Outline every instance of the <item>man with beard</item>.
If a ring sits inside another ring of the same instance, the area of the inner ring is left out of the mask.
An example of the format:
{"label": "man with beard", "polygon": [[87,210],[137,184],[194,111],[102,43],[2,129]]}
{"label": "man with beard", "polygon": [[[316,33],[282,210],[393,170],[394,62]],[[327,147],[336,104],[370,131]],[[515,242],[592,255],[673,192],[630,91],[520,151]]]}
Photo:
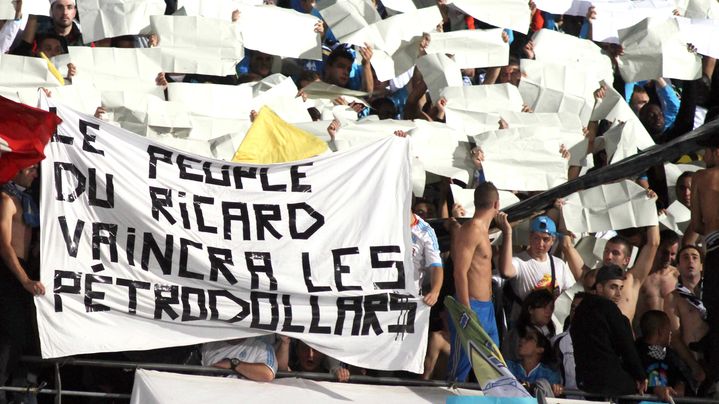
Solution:
{"label": "man with beard", "polygon": [[62,39],[62,44],[65,49],[69,46],[80,46],[84,45],[81,32],[79,27],[75,20],[77,13],[75,0],[51,0],[50,13],[50,17],[30,15],[20,43],[12,53],[19,54],[30,54],[37,36],[56,35]]}

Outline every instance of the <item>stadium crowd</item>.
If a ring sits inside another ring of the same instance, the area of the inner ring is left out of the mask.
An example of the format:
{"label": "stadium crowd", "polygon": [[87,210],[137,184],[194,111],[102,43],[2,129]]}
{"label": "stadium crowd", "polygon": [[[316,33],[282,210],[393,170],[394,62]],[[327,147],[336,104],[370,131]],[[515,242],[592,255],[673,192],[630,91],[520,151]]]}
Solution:
{"label": "stadium crowd", "polygon": [[[417,293],[432,307],[424,374],[400,373],[404,377],[461,381],[474,380],[469,361],[443,304],[444,296],[452,296],[476,313],[483,327],[500,349],[512,373],[522,382],[549,395],[564,396],[564,390],[580,390],[608,397],[646,392],[666,401],[683,396],[719,397],[719,273],[717,251],[719,240],[719,136],[713,135],[704,149],[683,157],[681,162],[694,164],[672,183],[662,164],[650,168],[643,176],[629,178],[656,200],[656,215],[662,215],[675,200],[691,212],[691,219],[682,234],[659,225],[592,234],[604,251],[596,262],[588,262],[577,242],[588,234],[573,234],[564,223],[565,200],[558,200],[546,212],[530,220],[526,241],[500,210],[500,193],[482,167],[488,152],[475,143],[467,149],[473,165],[468,183],[440,176],[427,184],[423,195],[414,198],[411,224],[414,270],[423,275]],[[317,17],[314,29],[322,38],[322,61],[280,57],[248,48],[234,75],[222,76],[158,71],[155,84],[164,90],[171,83],[209,83],[233,86],[260,81],[279,73],[292,78],[302,99],[313,98],[302,90],[316,81],[366,93],[363,97],[341,92],[307,109],[313,121],[325,121],[329,147],[335,151],[347,115],[359,120],[425,121],[445,123],[448,100],[434,95],[416,66],[391,81],[379,81],[372,66],[374,47],[339,43],[313,0],[265,0],[265,4],[286,8]],[[39,280],[38,237],[38,166],[22,169],[13,181],[3,184],[0,201],[0,384],[26,385],[31,373],[19,360],[20,355],[38,353],[32,296],[47,292]],[[595,42],[613,69],[613,84],[596,81],[595,106],[616,90],[655,143],[664,145],[719,115],[719,82],[712,57],[702,56],[701,76],[694,81],[662,77],[627,84],[618,70],[623,48],[615,43]],[[144,361],[207,365],[234,370],[239,376],[258,381],[272,381],[277,371],[327,372],[343,383],[356,375],[395,375],[399,373],[357,368],[336,360],[298,340],[279,335],[209,343],[198,346],[97,356]],[[49,16],[24,15],[21,0],[15,0],[16,19],[0,21],[0,48],[4,54],[53,58],[67,53],[70,46],[141,48],[162,46],[162,38],[154,33],[107,38],[86,44],[75,0],[50,0]],[[592,25],[599,11],[590,6],[585,16],[556,15],[541,10],[530,0],[531,23],[528,34],[504,29],[500,38],[510,46],[507,65],[460,69],[464,86],[521,85],[523,61],[535,59],[534,34],[546,29],[592,41]],[[613,158],[603,136],[618,123],[594,116],[583,129],[586,148],[573,157],[566,146],[556,151],[568,161],[567,181],[609,165]],[[433,32],[422,33],[414,56],[425,55],[435,33],[496,28],[441,0],[436,1],[442,17]],[[104,378],[101,385],[99,372],[77,372],[69,383],[115,391],[123,378]],[[473,214],[450,192],[450,184],[473,190]],[[379,0],[365,0],[384,20],[396,14]],[[58,66],[70,84],[83,65]],[[106,105],[96,105],[96,118],[114,121]],[[411,138],[412,132],[399,124],[386,134]],[[166,0],[165,16],[178,13],[177,1]],[[502,117],[493,130],[512,129],[513,123]],[[522,201],[537,192],[509,189]],[[552,49],[559,61],[571,49]],[[343,120],[327,113],[341,106]],[[6,397],[0,402],[23,402],[24,397]],[[242,13],[236,9],[229,18],[236,24]],[[533,114],[531,106],[523,105],[522,113]],[[697,50],[687,43],[688,54]],[[279,26],[275,35],[286,35]],[[563,315],[554,313],[561,304]],[[578,65],[593,63],[579,59]]]}

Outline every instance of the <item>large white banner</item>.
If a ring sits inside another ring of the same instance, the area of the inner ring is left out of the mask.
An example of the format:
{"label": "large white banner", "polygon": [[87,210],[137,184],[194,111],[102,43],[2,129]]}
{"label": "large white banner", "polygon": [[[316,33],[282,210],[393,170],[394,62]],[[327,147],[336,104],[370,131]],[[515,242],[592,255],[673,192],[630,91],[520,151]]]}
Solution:
{"label": "large white banner", "polygon": [[[234,402],[313,404],[319,403],[372,404],[380,402],[389,402],[393,404],[445,404],[450,397],[459,396],[482,396],[482,391],[441,387],[415,386],[394,386],[315,381],[298,378],[283,378],[275,380],[270,384],[241,379],[181,374],[140,369],[136,371],[130,404],[184,404]],[[246,397],[252,399],[243,400],[239,397]]]}
{"label": "large white banner", "polygon": [[164,146],[48,101],[64,121],[46,150],[42,180],[41,278],[49,293],[36,299],[43,358],[94,352],[148,349],[251,336],[275,332],[299,338],[325,353],[353,365],[378,369],[403,369],[421,373],[425,354],[429,309],[416,295],[410,243],[410,165],[407,140],[392,136],[357,149],[291,163],[260,166],[207,159]]}

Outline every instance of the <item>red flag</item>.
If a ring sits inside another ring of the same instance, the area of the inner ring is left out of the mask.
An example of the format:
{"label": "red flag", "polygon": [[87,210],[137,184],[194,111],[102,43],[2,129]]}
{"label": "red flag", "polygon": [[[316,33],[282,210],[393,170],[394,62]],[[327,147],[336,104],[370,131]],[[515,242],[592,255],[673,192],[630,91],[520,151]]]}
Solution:
{"label": "red flag", "polygon": [[56,114],[15,102],[0,96],[0,185],[13,179],[20,170],[38,162],[45,158],[44,148],[57,127],[62,121]]}

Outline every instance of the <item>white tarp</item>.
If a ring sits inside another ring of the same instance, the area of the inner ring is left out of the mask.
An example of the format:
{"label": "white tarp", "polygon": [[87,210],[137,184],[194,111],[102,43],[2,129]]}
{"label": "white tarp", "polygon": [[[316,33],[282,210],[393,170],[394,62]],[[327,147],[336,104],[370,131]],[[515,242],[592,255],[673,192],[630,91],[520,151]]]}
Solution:
{"label": "white tarp", "polygon": [[487,132],[474,136],[475,143],[483,149],[485,159],[482,165],[486,179],[493,182],[498,189],[517,191],[538,191],[550,189],[567,181],[568,171],[568,161],[561,156],[560,147],[563,141],[563,135],[558,128],[544,127],[520,127]]}
{"label": "white tarp", "polygon": [[221,76],[235,74],[235,66],[244,56],[244,50],[238,25],[229,22],[216,19],[192,16],[161,16],[150,17],[152,29],[160,37],[158,46],[162,53],[163,72],[208,74]]}
{"label": "white tarp", "polygon": [[624,180],[620,182],[602,185],[572,194],[565,199],[566,203],[562,211],[567,229],[576,234],[587,232],[596,232],[654,225],[658,223],[655,200],[648,197],[645,189],[630,180]]}
{"label": "white tarp", "polygon": [[619,31],[619,38],[624,49],[624,54],[618,57],[617,62],[622,78],[627,82],[632,82],[646,80],[653,80],[661,77],[685,80],[695,80],[701,77],[702,71],[702,64],[701,57],[692,53],[687,49],[687,44],[679,31],[679,24],[675,18],[661,18],[657,17],[645,19],[635,25]]}
{"label": "white tarp", "polygon": [[399,404],[429,403],[444,404],[449,397],[457,395],[482,396],[482,391],[436,387],[415,387],[370,385],[329,382],[319,382],[305,379],[291,378],[277,379],[270,384],[241,379],[191,375],[145,370],[136,371],[131,400],[131,404],[185,404],[231,402],[243,401],[239,397],[250,397],[252,402],[307,404],[326,403],[362,403],[373,404],[383,401]]}
{"label": "white tarp", "polygon": [[126,35],[135,35],[150,25],[150,15],[163,15],[166,7],[164,0],[77,0],[78,13],[82,16],[82,38],[85,43],[90,43],[102,39]]}
{"label": "white tarp", "polygon": [[[269,54],[288,57],[318,60],[322,60],[321,39],[319,33],[314,32],[314,26],[320,20],[316,17],[306,14],[272,5],[273,6],[242,7],[238,23],[242,33],[242,40],[247,48],[260,51]],[[282,28],[280,36],[277,30],[278,26]]]}
{"label": "white tarp", "polygon": [[[412,266],[409,218],[410,202],[410,163],[408,139],[391,136],[361,148],[291,163],[260,166],[207,159],[163,146],[86,115],[78,114],[47,99],[48,106],[55,106],[62,121],[57,134],[69,142],[51,142],[45,150],[42,205],[41,278],[49,293],[35,299],[43,358],[58,357],[83,353],[147,349],[245,337],[276,332],[302,339],[315,348],[346,363],[362,367],[422,372],[426,349],[429,308],[411,290],[416,275]],[[367,206],[382,206],[382,210],[367,216]]]}
{"label": "white tarp", "polygon": [[447,2],[453,5],[465,13],[479,20],[495,26],[499,28],[506,28],[526,34],[529,29],[531,16],[527,1],[521,0],[452,0]]}

